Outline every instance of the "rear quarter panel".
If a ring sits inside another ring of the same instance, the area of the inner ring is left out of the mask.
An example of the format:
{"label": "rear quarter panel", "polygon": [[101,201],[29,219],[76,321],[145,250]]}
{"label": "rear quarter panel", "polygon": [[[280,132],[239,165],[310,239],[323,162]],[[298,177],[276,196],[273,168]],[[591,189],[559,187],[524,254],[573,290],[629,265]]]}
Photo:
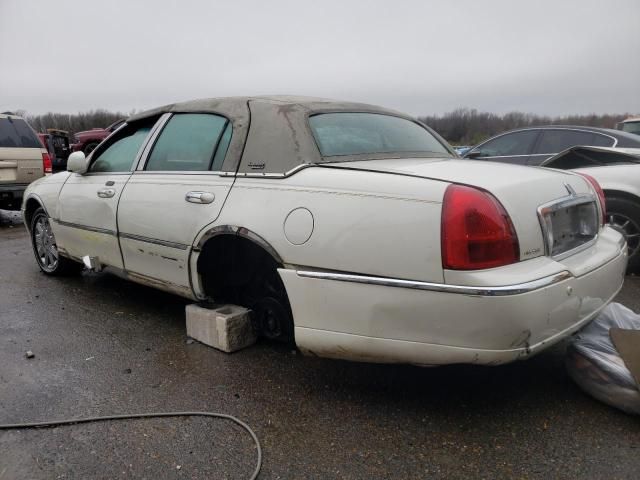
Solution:
{"label": "rear quarter panel", "polygon": [[605,191],[623,191],[634,195],[640,198],[640,164],[636,165],[615,165],[577,169],[573,171],[580,173],[585,173],[594,177]]}
{"label": "rear quarter panel", "polygon": [[[341,271],[437,282],[443,282],[440,248],[440,230],[441,202],[448,183],[379,173],[350,171],[313,167],[302,170],[288,178],[279,179],[257,178],[237,178],[218,221],[202,230],[200,238],[213,226],[228,225],[244,227],[259,235],[273,247],[287,266],[302,266]],[[285,224],[290,213],[300,207],[310,211],[313,217],[313,232],[304,244],[294,245],[285,234]]]}

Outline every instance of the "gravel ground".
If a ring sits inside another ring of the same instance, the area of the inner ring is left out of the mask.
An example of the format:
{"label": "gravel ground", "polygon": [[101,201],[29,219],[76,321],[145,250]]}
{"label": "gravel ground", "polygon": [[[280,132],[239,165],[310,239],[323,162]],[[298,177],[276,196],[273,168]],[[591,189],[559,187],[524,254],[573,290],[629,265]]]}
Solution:
{"label": "gravel ground", "polygon": [[[175,410],[206,410],[233,414],[253,426],[265,449],[262,479],[293,478],[405,478],[409,479],[480,478],[618,478],[637,479],[640,471],[640,419],[619,412],[584,395],[566,375],[563,365],[564,344],[527,361],[499,367],[456,366],[437,368],[359,364],[304,357],[292,350],[265,342],[229,356],[197,343],[188,344],[184,324],[185,300],[103,274],[86,273],[76,278],[48,278],[39,272],[18,214],[0,211],[0,424],[84,416]],[[118,422],[0,433],[0,480],[24,478],[248,478],[255,462],[255,448],[243,430],[223,420],[163,419]],[[640,277],[629,277],[617,300],[640,312]],[[27,350],[34,351],[34,359],[24,358]]]}

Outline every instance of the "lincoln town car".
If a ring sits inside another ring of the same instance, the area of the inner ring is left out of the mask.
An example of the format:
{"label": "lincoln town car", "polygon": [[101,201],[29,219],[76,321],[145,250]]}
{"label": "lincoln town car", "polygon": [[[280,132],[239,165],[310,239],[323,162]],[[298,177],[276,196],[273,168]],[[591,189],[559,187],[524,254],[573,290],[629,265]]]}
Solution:
{"label": "lincoln town car", "polygon": [[370,105],[313,98],[276,96],[208,99],[172,104],[132,116],[87,156],[77,151],[69,157],[67,171],[35,181],[25,191],[22,207],[38,267],[47,275],[77,274],[85,265],[201,302],[238,304],[250,308],[254,327],[261,337],[293,343],[305,354],[350,360],[435,365],[458,363],[497,364],[528,358],[590,323],[621,289],[627,262],[625,237],[605,223],[604,193],[595,179],[574,172],[459,159],[450,146],[430,128],[402,113]]}

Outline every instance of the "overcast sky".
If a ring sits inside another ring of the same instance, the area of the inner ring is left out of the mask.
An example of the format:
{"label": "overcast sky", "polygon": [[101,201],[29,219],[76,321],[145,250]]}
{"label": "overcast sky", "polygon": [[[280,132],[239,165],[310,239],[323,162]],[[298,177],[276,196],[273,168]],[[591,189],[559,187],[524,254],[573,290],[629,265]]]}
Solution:
{"label": "overcast sky", "polygon": [[73,113],[98,108],[127,112],[195,98],[236,95],[273,94],[299,94],[368,102],[419,114],[442,113],[463,106],[500,113],[516,110],[545,114],[640,112],[640,0],[455,0],[388,1],[170,0],[0,0],[0,110],[52,111]]}

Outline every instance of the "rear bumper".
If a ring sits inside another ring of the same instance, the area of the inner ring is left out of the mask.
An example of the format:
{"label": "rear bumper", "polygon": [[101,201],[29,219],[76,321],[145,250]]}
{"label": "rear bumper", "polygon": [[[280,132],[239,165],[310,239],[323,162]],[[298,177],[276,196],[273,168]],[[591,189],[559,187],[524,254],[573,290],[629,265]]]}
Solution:
{"label": "rear bumper", "polygon": [[325,272],[310,272],[282,269],[280,273],[288,292],[294,316],[296,343],[303,352],[325,357],[371,362],[434,365],[458,363],[501,364],[530,356],[541,351],[577,331],[594,318],[615,296],[622,286],[627,262],[626,246],[619,236],[610,235],[610,244],[599,243],[599,251],[608,250],[608,259],[588,271],[577,275],[568,269],[540,278],[512,285],[495,287],[467,287],[444,285],[433,288],[423,282],[384,284],[380,281],[370,282],[371,277],[345,278]]}
{"label": "rear bumper", "polygon": [[23,196],[28,184],[0,184],[0,208],[17,210],[20,209]]}

